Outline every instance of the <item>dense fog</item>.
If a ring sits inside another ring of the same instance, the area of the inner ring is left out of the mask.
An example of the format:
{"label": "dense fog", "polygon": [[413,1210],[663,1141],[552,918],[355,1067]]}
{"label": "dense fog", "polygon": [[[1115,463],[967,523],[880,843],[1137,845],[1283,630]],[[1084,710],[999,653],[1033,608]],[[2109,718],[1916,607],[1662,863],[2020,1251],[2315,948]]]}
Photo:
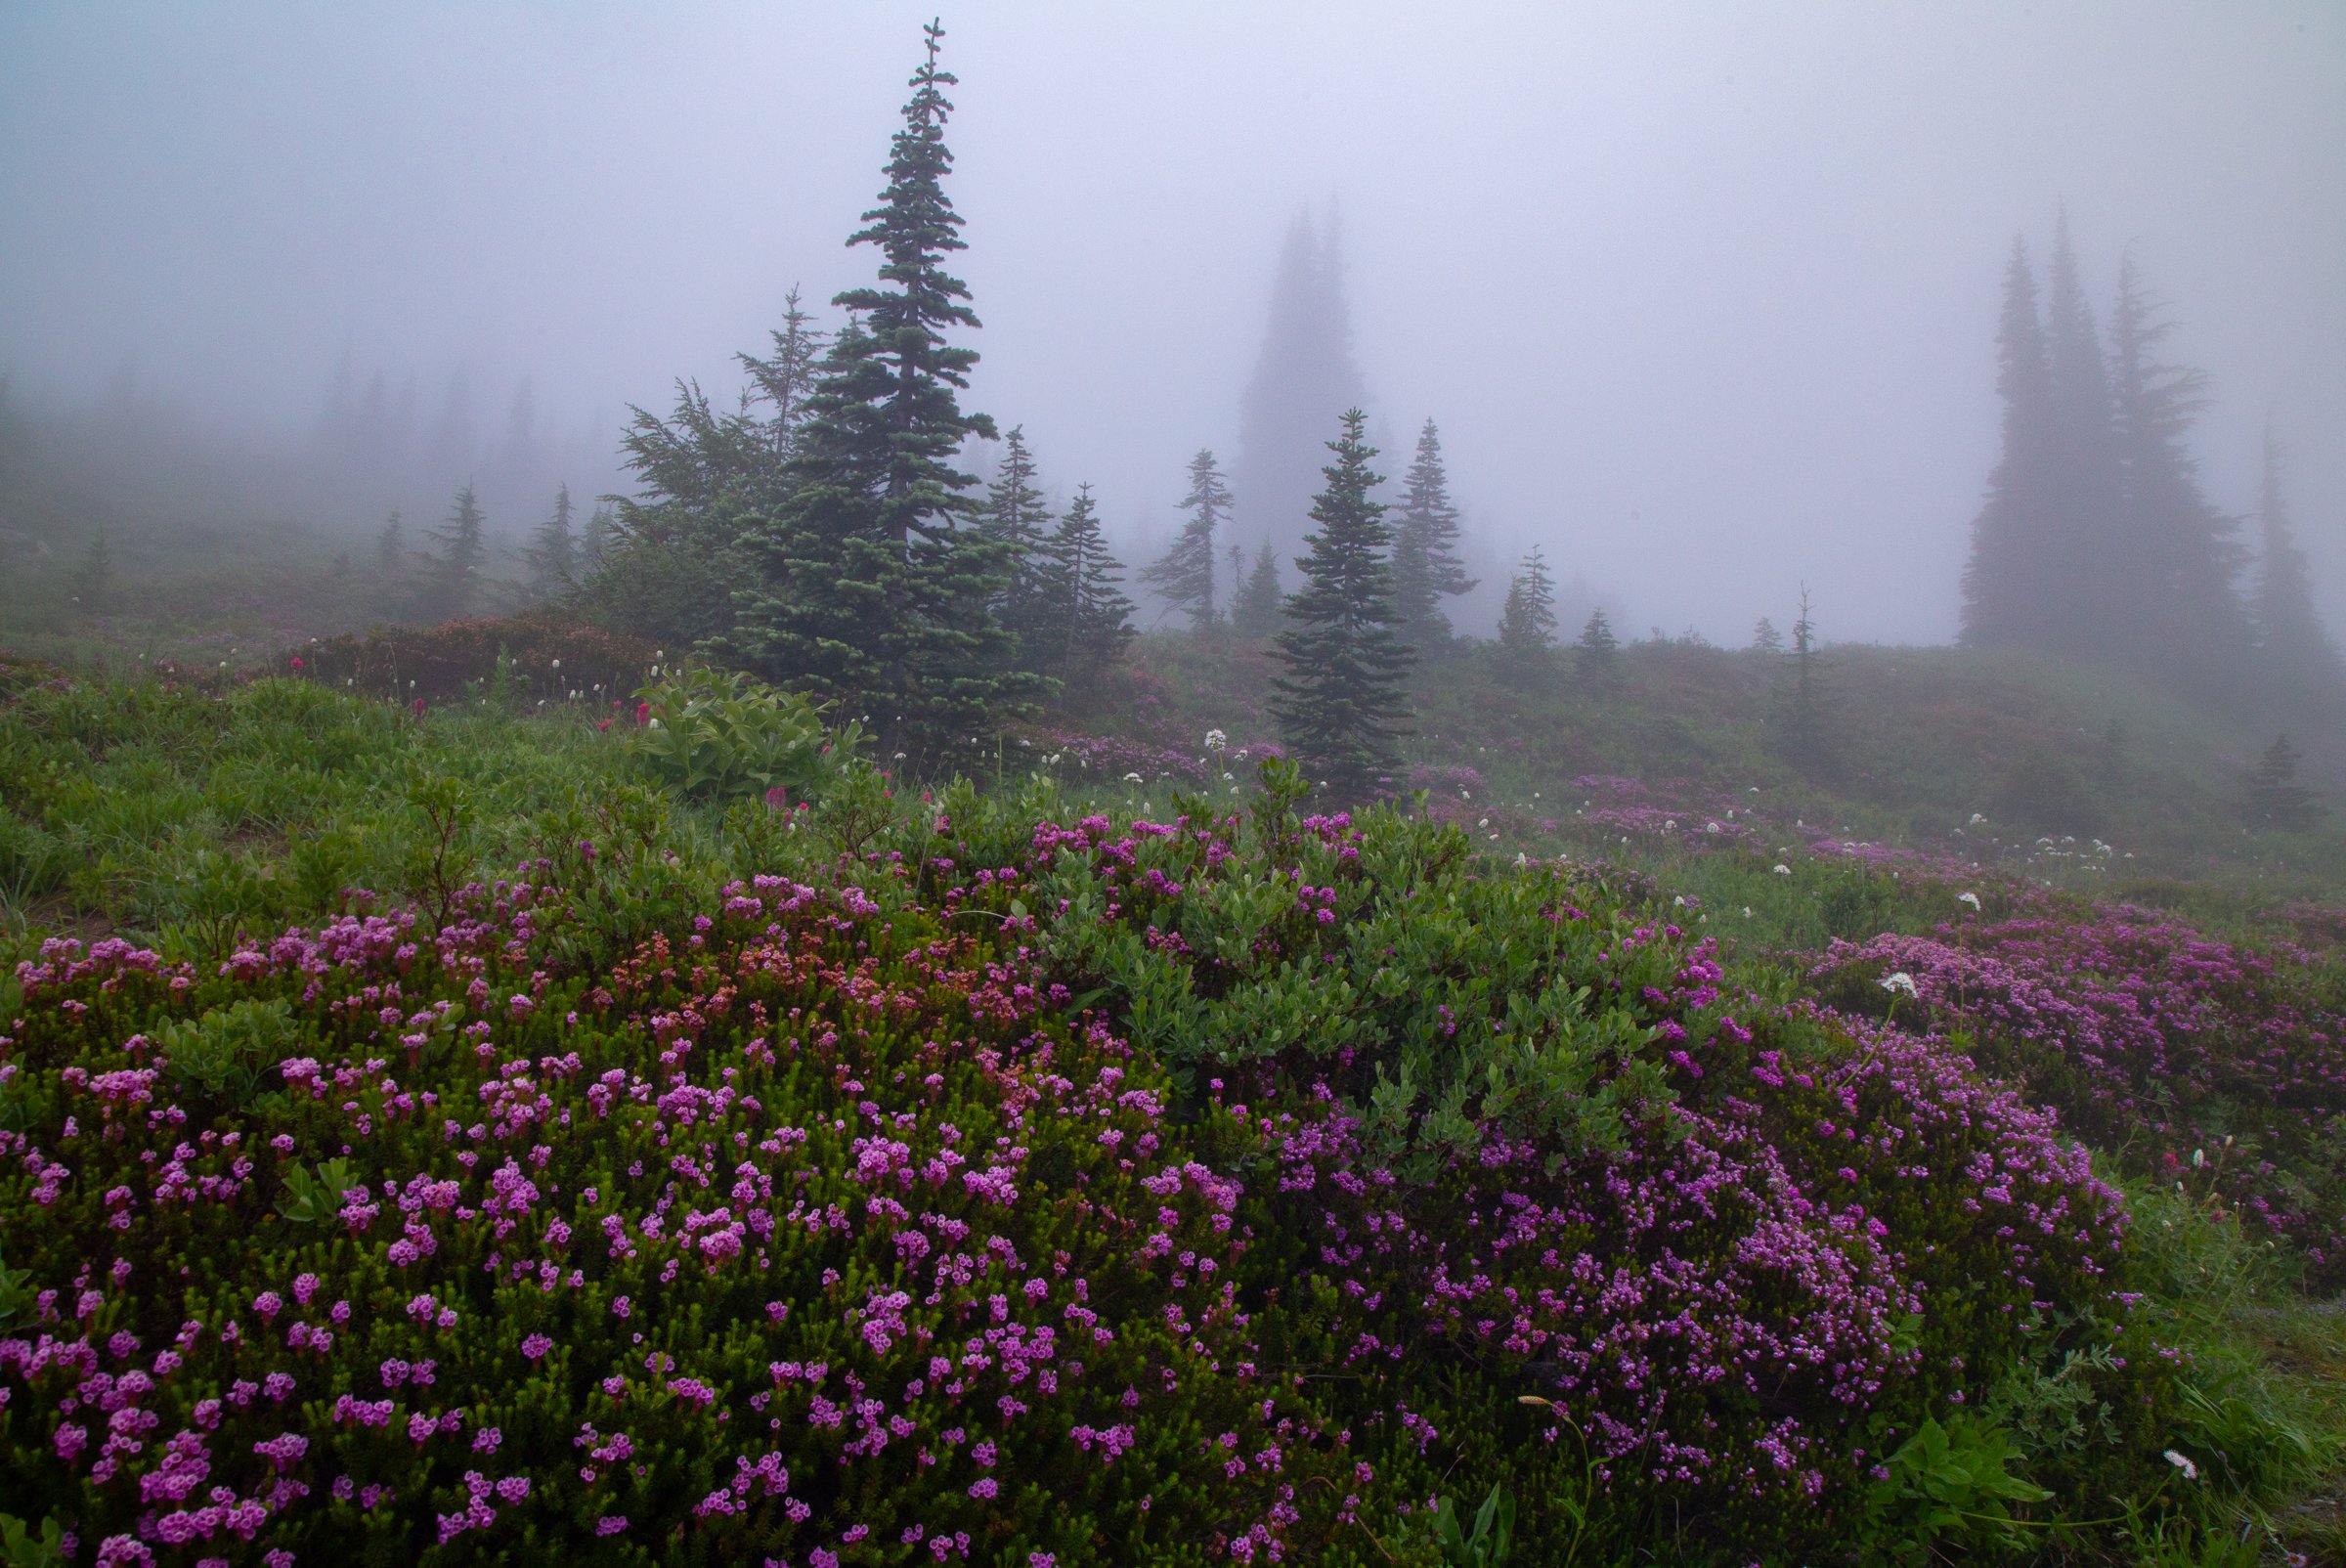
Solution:
{"label": "dense fog", "polygon": [[[1619,624],[1742,642],[1760,613],[1787,624],[1804,581],[1827,637],[1943,642],[1957,632],[1960,574],[1996,451],[1998,293],[2015,235],[2043,262],[2064,203],[2091,304],[2107,320],[2122,256],[2176,322],[2165,355],[2209,376],[2190,444],[2217,506],[2251,514],[2267,424],[2286,447],[2289,504],[2330,625],[2346,616],[2346,12],[2327,4],[1969,7],[1000,5],[946,15],[955,200],[971,248],[955,259],[983,324],[969,405],[1024,431],[1053,501],[1090,481],[1110,536],[1136,560],[1171,536],[1191,454],[1210,446],[1234,476],[1238,540],[1301,534],[1262,450],[1282,417],[1335,433],[1306,392],[1356,393],[1396,476],[1424,418],[1438,420],[1481,589],[1455,619],[1487,630],[1509,563],[1538,542],[1568,591],[1612,604]],[[369,535],[394,504],[428,522],[473,478],[495,528],[518,537],[561,481],[584,498],[624,487],[616,450],[630,404],[665,412],[679,376],[729,399],[795,283],[815,305],[870,277],[871,255],[842,245],[871,202],[927,12],[904,7],[18,4],[0,10],[0,359],[17,408],[204,456],[207,472],[275,478],[270,504]],[[1262,381],[1294,321],[1298,266],[1327,309],[1302,381]],[[210,504],[178,469],[138,502],[158,517]]]}

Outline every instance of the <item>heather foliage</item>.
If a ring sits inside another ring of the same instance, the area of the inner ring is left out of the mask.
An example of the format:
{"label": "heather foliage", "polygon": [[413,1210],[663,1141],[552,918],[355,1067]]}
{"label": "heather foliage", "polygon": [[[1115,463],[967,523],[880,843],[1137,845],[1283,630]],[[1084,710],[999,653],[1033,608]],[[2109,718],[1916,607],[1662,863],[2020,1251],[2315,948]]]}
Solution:
{"label": "heather foliage", "polygon": [[2346,1045],[2335,996],[2323,993],[2303,952],[2262,953],[2218,940],[2150,911],[2115,905],[2092,921],[2034,918],[1945,925],[1931,936],[1879,936],[1861,943],[1836,942],[1817,977],[1840,1006],[1886,1012],[1895,995],[1877,983],[1886,973],[1904,974],[1934,1026],[1973,1035],[1986,1062],[2061,1111],[2064,1122],[2124,1154],[2137,1174],[2217,1198],[2260,1230],[2295,1243],[2318,1281],[2346,1281]]}
{"label": "heather foliage", "polygon": [[[282,744],[353,726],[353,789],[412,834],[446,815],[456,851],[383,899],[336,891],[289,930],[257,901],[209,938],[53,939],[27,951],[0,1049],[0,1487],[17,1516],[63,1523],[83,1560],[312,1559],[883,1562],[1435,1561],[1492,1490],[1512,1501],[1510,1561],[1862,1559],[1919,1540],[1974,1555],[2043,1538],[2060,1518],[2189,1519],[2169,1446],[2232,1497],[2307,1459],[2228,1373],[2177,1371],[2121,1200],[2049,1115],[1983,1078],[1906,1003],[1888,1024],[1794,1002],[1637,880],[1543,863],[1500,869],[1460,826],[1394,812],[1313,813],[1302,779],[1278,762],[1249,780],[1214,746],[1211,795],[1078,802],[1046,779],[921,793],[853,765],[803,812],[645,791],[620,739],[578,720],[392,716],[318,687],[273,680],[227,693],[26,691],[43,735],[233,759],[254,729]],[[496,738],[548,759],[534,810],[495,764],[466,776],[457,758]],[[1481,775],[1454,769],[1424,783],[1479,796]]]}

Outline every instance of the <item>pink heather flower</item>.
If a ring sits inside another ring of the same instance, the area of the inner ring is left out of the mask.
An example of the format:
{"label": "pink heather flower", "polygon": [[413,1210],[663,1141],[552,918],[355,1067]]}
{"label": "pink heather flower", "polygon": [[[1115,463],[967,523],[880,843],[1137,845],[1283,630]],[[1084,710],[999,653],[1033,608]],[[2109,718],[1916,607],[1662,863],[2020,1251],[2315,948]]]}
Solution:
{"label": "pink heather flower", "polygon": [[596,1537],[606,1537],[626,1532],[630,1524],[626,1516],[609,1515],[598,1518],[595,1528]]}
{"label": "pink heather flower", "polygon": [[526,1358],[534,1362],[543,1357],[553,1347],[553,1341],[547,1336],[542,1333],[533,1333],[522,1342],[521,1351]]}
{"label": "pink heather flower", "polygon": [[986,1476],[972,1484],[968,1490],[969,1495],[973,1498],[980,1500],[990,1500],[996,1497],[998,1490],[998,1484],[992,1476]]}

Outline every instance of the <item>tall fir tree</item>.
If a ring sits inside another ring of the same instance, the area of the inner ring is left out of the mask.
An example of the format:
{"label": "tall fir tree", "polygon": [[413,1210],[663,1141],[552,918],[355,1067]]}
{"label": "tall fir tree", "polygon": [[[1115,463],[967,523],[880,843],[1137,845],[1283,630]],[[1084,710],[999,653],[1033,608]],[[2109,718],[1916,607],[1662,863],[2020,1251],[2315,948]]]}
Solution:
{"label": "tall fir tree", "polygon": [[1782,635],[1769,617],[1763,615],[1756,622],[1751,647],[1753,651],[1768,654],[1781,652],[1784,644]]}
{"label": "tall fir tree", "polygon": [[2283,450],[2269,427],[2264,440],[2258,509],[2260,546],[2249,601],[2256,632],[2260,682],[2268,693],[2285,705],[2333,710],[2346,701],[2346,663],[2325,630],[2316,605],[2308,557],[2297,542],[2289,516],[2282,482]]}
{"label": "tall fir tree", "polygon": [[1407,682],[1414,652],[1397,636],[1385,507],[1371,497],[1383,478],[1368,467],[1376,452],[1364,439],[1365,414],[1356,406],[1342,414],[1339,439],[1326,444],[1337,459],[1323,470],[1326,483],[1310,510],[1316,526],[1297,564],[1305,582],[1285,602],[1287,625],[1275,640],[1285,673],[1274,679],[1274,709],[1300,762],[1343,799],[1362,799],[1388,779],[1408,719]]}
{"label": "tall fir tree", "polygon": [[1179,535],[1161,557],[1141,571],[1140,581],[1157,592],[1170,606],[1188,614],[1193,631],[1202,634],[1216,625],[1216,533],[1232,507],[1233,497],[1209,450],[1200,450],[1190,462],[1190,491],[1180,505],[1189,515]]}
{"label": "tall fir tree", "polygon": [[2246,553],[2234,537],[2238,522],[2215,508],[2202,492],[2186,439],[2194,416],[2205,406],[2205,374],[2156,361],[2157,348],[2170,331],[2129,258],[2122,263],[2111,324],[2113,435],[2117,454],[2124,542],[2105,569],[2126,586],[2126,603],[2107,630],[2107,652],[2168,677],[2205,697],[2238,693],[2246,677],[2253,637],[2250,621],[2236,587]]}
{"label": "tall fir tree", "polygon": [[1267,539],[1260,546],[1252,564],[1233,598],[1233,630],[1240,636],[1256,642],[1267,642],[1278,633],[1282,620],[1283,596],[1274,548]]}
{"label": "tall fir tree", "polygon": [[1252,537],[1268,537],[1282,556],[1298,546],[1309,526],[1308,513],[1318,488],[1326,422],[1344,410],[1367,402],[1366,385],[1354,355],[1344,290],[1340,227],[1333,213],[1318,224],[1305,212],[1292,223],[1276,271],[1261,349],[1240,402],[1239,442],[1231,476],[1237,498],[1233,518]]}
{"label": "tall fir tree", "polygon": [[978,327],[966,285],[943,269],[946,256],[967,246],[942,183],[953,159],[943,141],[953,75],[936,67],[942,28],[932,22],[888,168],[888,188],[848,244],[871,244],[881,251],[878,285],[845,291],[833,299],[850,318],[830,347],[792,465],[795,488],[772,515],[759,520],[746,540],[760,579],[736,593],[737,623],[714,647],[761,675],[868,709],[886,744],[942,765],[1042,687],[1015,666],[1015,641],[993,613],[1011,575],[1007,547],[974,525],[980,503],[964,493],[978,482],[951,460],[970,437],[995,435],[991,419],[959,407],[977,352],[948,342],[947,331]]}
{"label": "tall fir tree", "polygon": [[456,495],[452,512],[442,525],[427,532],[437,548],[431,560],[431,614],[442,620],[461,618],[474,608],[482,584],[482,573],[488,557],[484,514],[477,501],[473,485],[468,481]]}
{"label": "tall fir tree", "polygon": [[1070,693],[1092,685],[1137,633],[1132,624],[1133,604],[1121,589],[1123,568],[1108,548],[1088,482],[1079,486],[1075,500],[1061,518],[1043,552],[1048,563],[1045,581],[1054,614],[1047,624],[1056,658],[1056,674]]}
{"label": "tall fir tree", "polygon": [[1962,641],[1975,646],[2045,646],[2057,640],[2063,585],[2054,553],[2063,520],[2056,506],[2056,475],[2047,341],[2039,311],[2036,284],[2023,240],[2016,237],[2007,265],[1998,339],[1998,390],[2003,405],[2000,457],[1990,477],[1988,495],[1974,523],[1970,557],[1963,576]]}
{"label": "tall fir tree", "polygon": [[539,524],[526,557],[531,573],[532,589],[540,599],[548,598],[568,591],[576,583],[579,573],[577,537],[573,527],[574,505],[566,481],[559,486],[553,506],[546,517]]}
{"label": "tall fir tree", "polygon": [[1005,451],[987,494],[978,527],[1002,548],[1006,572],[996,614],[1024,649],[1031,645],[1031,656],[1021,653],[1028,668],[1038,668],[1051,657],[1045,650],[1056,642],[1057,596],[1049,580],[1052,520],[1042,493],[1033,483],[1037,468],[1021,427],[1012,427],[1005,439]]}
{"label": "tall fir tree", "polygon": [[1531,684],[1547,672],[1551,662],[1556,624],[1554,587],[1541,548],[1535,545],[1526,556],[1521,569],[1512,575],[1499,625],[1496,649],[1500,675],[1514,684]]}
{"label": "tall fir tree", "polygon": [[1458,514],[1451,500],[1437,426],[1429,416],[1421,428],[1412,462],[1405,475],[1401,500],[1395,506],[1393,561],[1396,607],[1401,619],[1401,636],[1423,652],[1449,643],[1453,629],[1441,606],[1443,599],[1470,592],[1478,582],[1467,576],[1456,551],[1460,534]]}
{"label": "tall fir tree", "polygon": [[2107,369],[2100,330],[2085,291],[2064,208],[2057,217],[2047,295],[2047,438],[2050,446],[2045,503],[2051,518],[2041,565],[2048,590],[2034,645],[2049,651],[2089,658],[2104,656],[2123,637],[2138,587],[2130,560],[2120,558],[2125,547],[2122,489]]}

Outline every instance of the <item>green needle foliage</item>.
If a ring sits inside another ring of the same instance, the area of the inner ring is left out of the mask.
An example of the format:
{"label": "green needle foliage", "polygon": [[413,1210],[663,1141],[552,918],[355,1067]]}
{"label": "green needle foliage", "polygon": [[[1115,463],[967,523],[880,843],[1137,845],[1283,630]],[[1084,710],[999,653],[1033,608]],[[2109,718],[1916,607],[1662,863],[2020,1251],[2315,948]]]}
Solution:
{"label": "green needle foliage", "polygon": [[942,29],[933,23],[888,168],[889,185],[848,244],[875,246],[883,256],[876,284],[834,296],[851,322],[835,339],[799,439],[794,491],[772,515],[749,529],[746,544],[759,579],[735,593],[738,624],[715,648],[756,674],[870,710],[891,749],[916,748],[932,761],[971,750],[978,737],[1044,685],[1014,667],[1015,640],[994,614],[1015,569],[1010,545],[977,526],[980,502],[965,493],[978,482],[952,461],[968,438],[995,433],[991,419],[959,407],[977,352],[947,341],[948,330],[978,327],[966,284],[943,270],[944,258],[967,245],[942,181],[953,160],[942,139],[954,77],[935,65]]}
{"label": "green needle foliage", "polygon": [[1347,799],[1363,798],[1383,782],[1393,767],[1408,716],[1406,678],[1415,653],[1398,637],[1384,506],[1369,497],[1382,478],[1368,466],[1376,452],[1364,439],[1365,414],[1356,407],[1342,414],[1340,437],[1327,445],[1337,460],[1323,470],[1327,483],[1311,509],[1317,527],[1308,540],[1308,553],[1297,560],[1306,584],[1284,603],[1289,626],[1275,640],[1287,674],[1275,680],[1275,707],[1284,732],[1311,774]]}

